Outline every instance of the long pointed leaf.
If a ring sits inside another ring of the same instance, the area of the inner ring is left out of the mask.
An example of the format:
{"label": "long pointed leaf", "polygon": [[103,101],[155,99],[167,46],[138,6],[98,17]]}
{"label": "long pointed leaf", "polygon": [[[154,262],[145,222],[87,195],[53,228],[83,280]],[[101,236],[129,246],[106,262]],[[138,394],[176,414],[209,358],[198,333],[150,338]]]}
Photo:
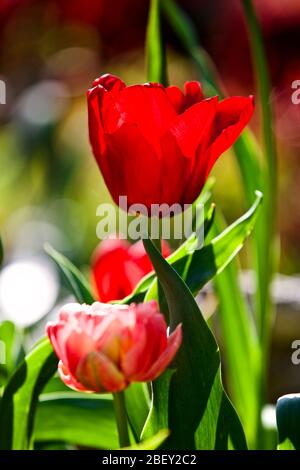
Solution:
{"label": "long pointed leaf", "polygon": [[[150,240],[144,240],[145,248],[153,264],[167,300],[170,314],[170,328],[171,332],[178,324],[182,323],[183,331],[183,342],[174,362],[175,371],[170,381],[170,385],[167,392],[165,388],[167,384],[161,378],[153,384],[153,396],[168,394],[168,424],[171,434],[166,444],[167,449],[246,449],[245,437],[239,419],[222,386],[220,371],[220,359],[218,347],[214,337],[205,321],[193,296],[184,282],[156,249]],[[144,433],[145,436],[157,432],[153,423],[157,423],[156,413],[160,413],[159,409],[153,405]]]}
{"label": "long pointed leaf", "polygon": [[219,301],[219,305],[218,310],[222,336],[225,351],[226,374],[230,395],[241,417],[249,444],[252,448],[255,447],[257,426],[257,422],[260,418],[259,386],[258,379],[261,365],[259,343],[252,315],[240,289],[238,277],[237,262],[234,260],[222,273],[215,277],[214,283]]}
{"label": "long pointed leaf", "polygon": [[91,292],[87,282],[84,277],[82,273],[64,256],[57,251],[48,244],[45,245],[45,250],[48,254],[58,266],[64,275],[67,282],[72,292],[76,298],[79,303],[83,303],[92,304],[95,300]]}
{"label": "long pointed leaf", "polygon": [[57,369],[57,359],[53,351],[48,339],[44,339],[25,359],[19,366],[13,375],[5,388],[0,404],[0,449],[5,450],[25,450],[31,448],[32,444],[32,434],[36,409],[39,395],[47,382],[53,375]]}
{"label": "long pointed leaf", "polygon": [[[255,225],[258,213],[258,209],[262,200],[262,194],[257,192],[255,201],[249,211],[227,228],[201,249],[190,252],[188,242],[181,250],[180,257],[177,257],[176,252],[167,259],[172,266],[184,279],[190,290],[195,294],[209,281],[216,275],[221,273],[241,249],[245,241],[252,231]],[[157,282],[153,276],[151,287],[151,295],[148,291],[148,296],[155,295],[157,288]]]}
{"label": "long pointed leaf", "polygon": [[164,429],[163,429],[158,432],[158,433],[146,440],[140,443],[124,449],[129,450],[155,450],[157,449],[165,442],[169,435],[169,431]]}
{"label": "long pointed leaf", "polygon": [[166,73],[166,66],[165,47],[163,43],[161,31],[161,21],[160,6],[161,0],[150,0],[150,6],[147,33],[146,48],[147,58],[148,80],[151,82],[157,82],[166,85],[167,80]]}
{"label": "long pointed leaf", "polygon": [[118,439],[113,406],[111,396],[104,397],[93,394],[67,393],[42,394],[38,405],[34,429],[34,440],[40,442],[59,441],[93,448],[108,449],[118,449]]}
{"label": "long pointed leaf", "polygon": [[4,253],[2,241],[2,240],[0,236],[0,267],[3,262],[4,254]]}

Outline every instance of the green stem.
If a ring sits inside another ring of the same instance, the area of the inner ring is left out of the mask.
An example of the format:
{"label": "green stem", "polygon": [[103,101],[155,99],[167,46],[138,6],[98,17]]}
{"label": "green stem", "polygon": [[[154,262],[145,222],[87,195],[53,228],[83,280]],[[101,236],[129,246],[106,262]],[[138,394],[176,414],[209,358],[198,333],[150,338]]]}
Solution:
{"label": "green stem", "polygon": [[146,49],[147,71],[148,80],[151,82],[157,82],[167,86],[166,52],[164,43],[161,32],[161,5],[160,7],[161,0],[151,0],[150,6],[146,40]]}
{"label": "green stem", "polygon": [[124,392],[113,393],[113,400],[116,418],[119,439],[119,443],[121,448],[130,446],[130,441],[128,429],[128,424],[126,408],[125,403],[125,397]]}
{"label": "green stem", "polygon": [[173,29],[184,48],[193,60],[196,67],[200,70],[204,87],[205,94],[208,96],[219,94],[220,97],[223,94],[217,84],[217,78],[216,80],[217,72],[215,66],[206,52],[198,45],[198,33],[192,21],[183,9],[173,0],[162,0],[161,5],[162,11]]}

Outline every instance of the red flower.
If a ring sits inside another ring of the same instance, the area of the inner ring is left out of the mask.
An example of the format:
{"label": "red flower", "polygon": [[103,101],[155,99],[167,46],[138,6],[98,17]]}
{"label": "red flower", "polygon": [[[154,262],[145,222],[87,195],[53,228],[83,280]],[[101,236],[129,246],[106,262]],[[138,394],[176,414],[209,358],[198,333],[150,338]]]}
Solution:
{"label": "red flower", "polygon": [[212,168],[219,156],[233,144],[249,121],[254,111],[253,97],[232,97],[219,102],[218,96],[205,100],[199,82],[186,82],[184,94],[179,88],[174,86],[166,88],[159,84],[150,83],[142,85],[127,86],[118,78],[111,75],[104,75],[95,81],[88,94],[89,127],[90,139],[94,154],[114,201],[118,203],[120,196],[127,196],[129,205],[136,203],[145,204],[149,210],[152,204],[190,204],[197,198]]}
{"label": "red flower", "polygon": [[[101,242],[95,251],[92,257],[92,282],[95,287],[98,298],[103,302],[108,302],[114,300],[119,300],[129,295],[144,276],[154,269],[149,258],[145,251],[142,241],[139,241],[132,245],[128,241],[119,239],[108,239]],[[162,252],[164,257],[169,256],[170,252],[169,245],[163,240],[162,247]]]}
{"label": "red flower", "polygon": [[163,316],[158,310],[156,302],[152,301],[144,304],[133,304],[129,306],[108,305],[97,302],[92,305],[69,304],[63,307],[60,313],[58,322],[47,324],[47,333],[54,349],[60,361],[58,370],[61,378],[66,385],[78,391],[91,392],[118,392],[124,389],[132,382],[146,382],[154,380],[163,372],[173,359],[179,348],[182,340],[182,329],[180,324],[169,337],[167,333],[167,326]]}

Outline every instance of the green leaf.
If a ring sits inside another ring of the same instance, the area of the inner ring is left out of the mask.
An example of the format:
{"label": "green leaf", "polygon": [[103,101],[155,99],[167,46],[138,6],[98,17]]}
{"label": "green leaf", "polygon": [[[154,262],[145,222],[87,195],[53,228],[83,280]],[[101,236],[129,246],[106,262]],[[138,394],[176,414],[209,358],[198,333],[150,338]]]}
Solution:
{"label": "green leaf", "polygon": [[215,78],[216,73],[213,65],[205,51],[199,47],[198,40],[198,33],[192,21],[183,9],[177,4],[175,0],[164,0],[162,3],[162,10],[175,33],[181,44],[188,54],[194,61],[197,68],[199,69],[201,77],[204,83],[205,93],[208,95],[216,95],[217,86]]}
{"label": "green leaf", "polygon": [[39,395],[47,382],[53,375],[57,369],[57,359],[53,351],[50,343],[48,339],[45,339],[34,348],[19,366],[9,381],[5,388],[0,404],[0,449],[5,450],[25,450],[32,447],[32,433],[36,409]]}
{"label": "green leaf", "polygon": [[1,236],[0,238],[0,266],[2,265],[4,257],[4,251]]}
{"label": "green leaf", "polygon": [[92,448],[107,449],[118,449],[118,439],[113,406],[111,395],[104,395],[100,396],[95,394],[71,393],[64,393],[42,394],[38,405],[34,429],[34,438],[35,442],[60,441]]}
{"label": "green leaf", "polygon": [[[258,380],[261,365],[259,344],[253,319],[247,303],[241,291],[239,283],[237,263],[234,259],[231,264],[220,274],[214,278],[214,283],[219,303],[218,311],[221,329],[222,339],[225,351],[226,375],[230,394],[242,420],[248,441],[249,445],[254,449],[257,436],[257,425],[260,415],[259,388]],[[220,224],[219,223],[215,231],[219,230]]]}
{"label": "green leaf", "polygon": [[64,256],[57,251],[48,244],[45,245],[45,250],[57,265],[60,269],[64,275],[67,282],[72,292],[76,298],[79,303],[83,303],[92,304],[95,300],[91,292],[88,284],[82,273]]}
{"label": "green leaf", "polygon": [[[152,272],[143,277],[137,285],[132,293],[120,302],[126,304],[134,302],[142,302],[146,293],[155,279],[155,273]],[[187,256],[191,255],[197,245],[197,239],[193,233],[187,240],[178,247],[179,248],[167,258],[169,263],[172,264],[184,257],[183,263],[187,263]],[[193,203],[196,205],[201,204],[205,207],[205,205],[209,200],[211,196],[211,189],[215,179],[210,178],[206,184],[198,199]],[[204,225],[204,236],[207,236],[212,226],[214,218],[215,210],[214,204],[211,204],[205,212]]]}
{"label": "green leaf", "polygon": [[278,450],[300,450],[300,394],[292,394],[283,396],[278,400],[276,408],[277,422],[278,431],[279,437],[279,441]]}
{"label": "green leaf", "polygon": [[170,433],[167,429],[162,429],[156,434],[148,439],[145,440],[138,444],[125,448],[123,449],[130,450],[155,450],[159,448],[166,440],[168,437]]}
{"label": "green leaf", "polygon": [[136,441],[139,442],[141,437],[142,431],[144,427],[150,408],[150,398],[148,388],[146,384],[142,383],[132,383],[129,388],[125,390],[125,396],[126,408],[129,420],[130,426]]}
{"label": "green leaf", "polygon": [[5,321],[0,324],[0,386],[4,384],[10,376],[14,370],[16,365],[18,353],[19,353],[21,344],[20,336],[15,325],[9,321]]}
{"label": "green leaf", "polygon": [[64,384],[64,383],[60,378],[57,372],[52,378],[48,381],[43,390],[43,395],[56,393],[60,392],[61,393],[73,393],[77,395],[78,392],[72,390]]}
{"label": "green leaf", "polygon": [[[178,251],[172,254],[167,260],[181,277],[183,277],[190,290],[195,294],[209,281],[216,275],[221,273],[241,249],[245,241],[254,228],[258,213],[258,209],[262,200],[262,194],[256,191],[256,199],[251,208],[245,214],[212,240],[209,244],[205,245],[202,249],[193,251],[190,247],[196,242],[191,238],[181,246]],[[151,289],[149,287],[147,297],[155,296],[157,289],[157,282],[153,275]]]}
{"label": "green leaf", "polygon": [[[220,359],[218,347],[214,337],[204,319],[192,294],[184,282],[156,249],[150,240],[144,240],[145,248],[152,262],[163,289],[168,304],[170,315],[170,331],[172,332],[178,324],[182,323],[183,331],[183,342],[174,362],[175,371],[171,379],[168,394],[168,428],[171,434],[166,444],[167,449],[246,449],[246,443],[244,433],[239,419],[222,386],[220,371]],[[160,429],[155,429],[159,418],[154,416],[161,411],[155,405],[155,394],[164,395],[167,391],[161,388],[166,386],[166,382],[153,382],[153,406],[143,434],[145,438],[156,433]]]}
{"label": "green leaf", "polygon": [[[254,190],[259,189],[264,193],[264,203],[254,231],[253,242],[253,249],[254,266],[257,278],[255,318],[260,337],[261,357],[262,366],[260,380],[260,387],[263,394],[268,364],[268,353],[272,320],[272,308],[270,294],[270,283],[278,261],[278,245],[274,237],[274,211],[276,207],[276,152],[274,146],[274,139],[272,133],[272,123],[270,117],[269,86],[261,34],[251,0],[244,0],[244,5],[248,12],[248,20],[251,32],[252,48],[255,54],[256,69],[263,72],[257,75],[262,93],[263,121],[263,129],[265,148],[264,155],[254,135],[249,128],[244,131],[233,147],[241,174],[247,205],[252,199]],[[203,83],[206,94],[224,96],[217,71],[209,56],[199,43],[199,36],[192,20],[174,0],[165,0],[162,4],[163,11],[183,47],[193,60],[198,69],[200,78]],[[266,155],[268,163],[263,162]]]}
{"label": "green leaf", "polygon": [[[270,286],[273,275],[276,271],[279,255],[276,230],[278,176],[277,165],[277,152],[274,128],[274,118],[271,99],[272,86],[262,28],[254,4],[253,0],[242,0],[242,5],[246,22],[257,90],[260,99],[261,119],[261,130],[263,145],[264,166],[262,175],[265,198],[261,224],[257,233],[257,270],[258,286],[256,299],[258,328],[262,352],[262,361],[264,366],[262,370],[262,378],[267,374],[271,336],[271,332],[274,314],[271,297]],[[265,380],[262,381],[264,400],[267,394]]]}
{"label": "green leaf", "polygon": [[148,24],[147,29],[146,48],[148,79],[151,82],[156,82],[167,85],[166,66],[165,48],[163,42],[161,31],[160,6],[161,0],[151,0],[150,5]]}

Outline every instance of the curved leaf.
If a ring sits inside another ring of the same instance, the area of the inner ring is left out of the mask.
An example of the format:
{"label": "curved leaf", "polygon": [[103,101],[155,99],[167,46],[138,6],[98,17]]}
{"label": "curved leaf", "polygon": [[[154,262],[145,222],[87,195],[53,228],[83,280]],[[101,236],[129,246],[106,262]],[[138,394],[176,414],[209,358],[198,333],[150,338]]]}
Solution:
{"label": "curved leaf", "polygon": [[[238,275],[238,264],[236,260],[233,260],[222,273],[215,277],[214,281],[214,285],[219,303],[218,308],[218,316],[220,324],[225,356],[227,385],[231,396],[242,420],[250,448],[255,448],[257,436],[257,427],[260,417],[260,399],[258,378],[260,374],[261,360],[257,334],[251,310],[241,290]],[[218,233],[223,224],[219,216],[214,226],[214,232]]]}
{"label": "curved leaf", "polygon": [[[195,242],[195,240],[189,239],[174,253],[166,259],[185,281],[192,293],[195,294],[209,281],[216,275],[221,273],[242,248],[245,241],[254,228],[258,213],[258,210],[262,200],[262,195],[258,190],[256,193],[256,199],[251,208],[241,217],[201,249],[193,251],[189,249]],[[157,282],[153,274],[152,283],[147,283],[149,289],[151,285],[151,291],[147,293],[147,297],[154,296],[157,290]]]}
{"label": "curved leaf", "polygon": [[113,406],[112,399],[110,395],[101,396],[94,394],[69,393],[64,393],[42,394],[39,403],[37,410],[34,429],[34,440],[38,442],[60,441],[92,448],[109,449],[114,449],[118,448],[118,439]]}
{"label": "curved leaf", "polygon": [[163,429],[156,434],[148,439],[145,440],[138,444],[123,449],[130,450],[155,450],[159,448],[166,440],[170,434],[168,430]]}
{"label": "curved leaf", "polygon": [[18,353],[20,352],[21,341],[19,333],[17,330],[15,325],[10,321],[3,321],[0,325],[0,386],[6,383],[6,382],[13,372],[16,366]]}
{"label": "curved leaf", "polygon": [[222,386],[220,370],[221,365],[218,347],[214,337],[204,319],[192,294],[184,282],[156,249],[150,240],[144,240],[144,245],[155,269],[167,301],[170,315],[170,331],[173,331],[178,324],[182,323],[183,331],[183,342],[174,362],[175,371],[169,381],[161,378],[153,383],[153,406],[143,434],[145,438],[158,432],[157,424],[160,420],[160,413],[164,421],[165,407],[161,410],[155,404],[155,396],[167,396],[168,404],[168,428],[171,434],[165,446],[170,449],[246,449],[246,443],[243,429],[237,415]]}
{"label": "curved leaf", "polygon": [[[208,205],[209,202],[212,196],[212,189],[215,183],[215,177],[209,177],[204,186],[198,198],[193,204],[194,208],[201,204],[204,208],[204,238],[208,235],[213,223],[215,211],[215,207],[214,204]],[[132,294],[122,300],[122,303],[129,303],[143,301],[145,294],[155,279],[155,275],[153,272],[146,275],[137,285]],[[196,244],[195,236],[192,234],[186,241],[179,246],[177,250],[170,255],[167,259],[170,264],[174,264],[178,260],[192,252]]]}
{"label": "curved leaf", "polygon": [[150,409],[150,398],[148,389],[147,384],[143,383],[132,383],[130,387],[125,390],[125,394],[126,408],[128,416],[131,429],[135,438],[136,442],[140,442],[141,435]]}
{"label": "curved leaf", "polygon": [[2,241],[2,240],[0,236],[0,267],[3,262],[4,254],[4,253]]}
{"label": "curved leaf", "polygon": [[76,298],[79,303],[83,303],[92,304],[95,300],[91,292],[88,284],[82,273],[64,256],[57,251],[48,244],[46,244],[44,248],[48,255],[50,256],[60,269],[64,275],[67,282],[72,292]]}
{"label": "curved leaf", "polygon": [[32,433],[35,413],[39,395],[47,382],[53,375],[57,369],[57,359],[48,340],[44,338],[38,345],[25,359],[19,366],[16,371],[12,376],[5,388],[0,404],[0,449],[5,450],[25,450],[32,447]]}

